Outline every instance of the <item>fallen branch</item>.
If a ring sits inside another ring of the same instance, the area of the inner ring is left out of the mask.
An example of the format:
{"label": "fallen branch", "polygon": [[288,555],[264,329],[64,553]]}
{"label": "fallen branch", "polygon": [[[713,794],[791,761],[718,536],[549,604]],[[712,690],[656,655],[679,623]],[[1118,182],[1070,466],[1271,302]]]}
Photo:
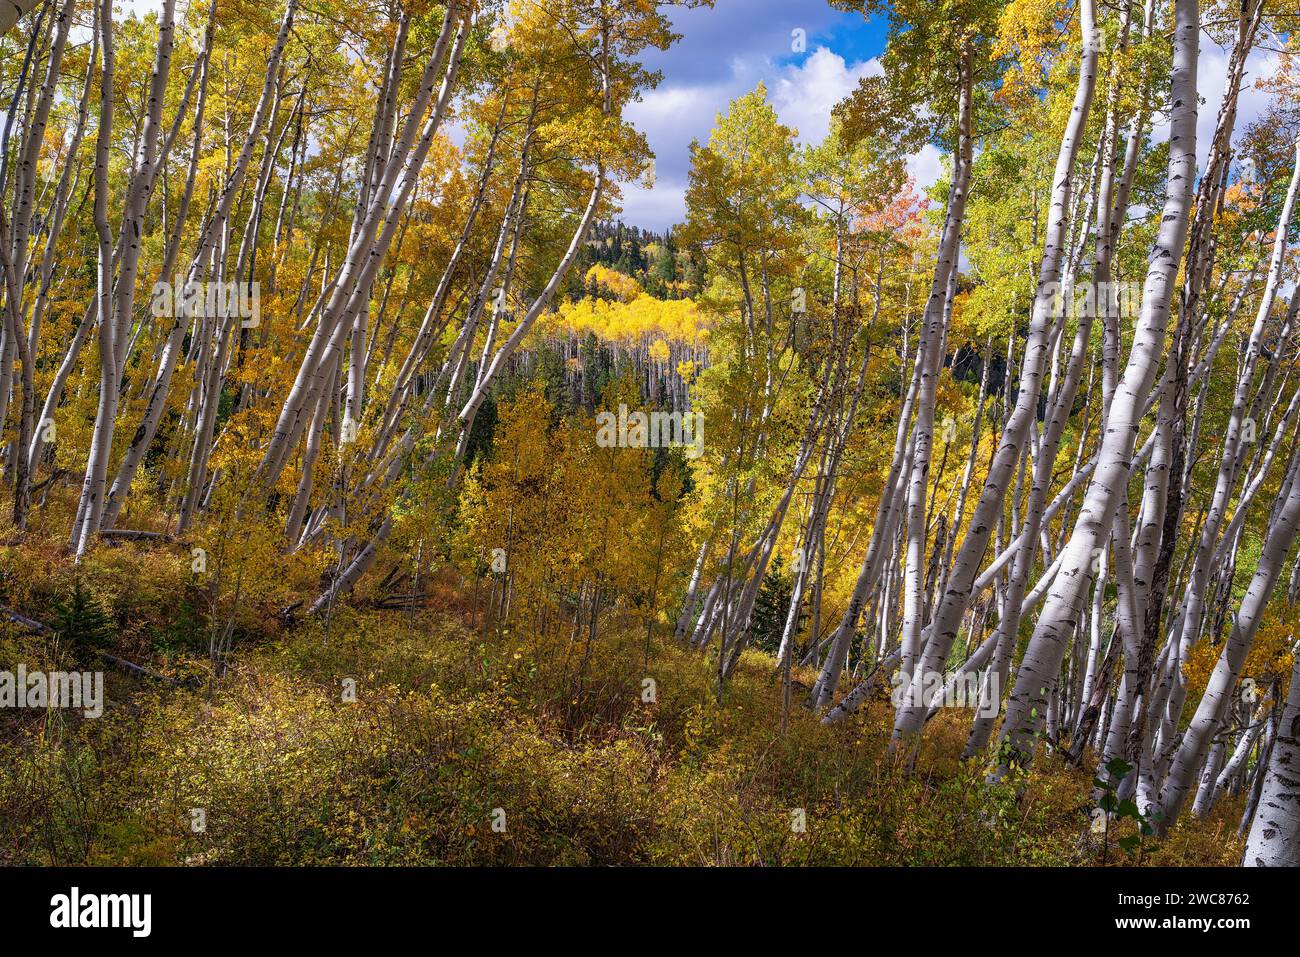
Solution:
{"label": "fallen branch", "polygon": [[39,493],[61,478],[69,474],[69,470],[65,469],[55,469],[47,478],[37,483],[33,484],[30,491],[33,496]]}
{"label": "fallen branch", "polygon": [[[174,687],[180,684],[178,680],[105,652],[101,655],[107,663],[131,674],[159,681]],[[4,606],[0,606],[0,616],[16,623],[31,631],[42,634],[55,634],[55,629]]]}
{"label": "fallen branch", "polygon": [[296,612],[305,604],[305,600],[299,600],[291,604],[280,609],[277,613],[277,617],[287,625],[293,624],[297,618]]}
{"label": "fallen branch", "polygon": [[100,531],[100,536],[106,540],[134,541],[147,540],[153,540],[168,543],[173,543],[177,540],[168,533],[145,530],[117,529],[108,529]]}
{"label": "fallen branch", "polygon": [[104,660],[109,664],[119,668],[127,673],[142,677],[146,677],[174,687],[179,686],[180,682],[176,679],[156,672],[144,667],[117,657],[108,653],[103,653]]}
{"label": "fallen branch", "polygon": [[826,725],[836,724],[855,712],[867,698],[877,679],[900,659],[901,651],[896,649],[875,665],[865,678],[822,718],[821,724]]}
{"label": "fallen branch", "polygon": [[7,607],[0,606],[0,616],[21,625],[31,631],[43,634],[52,634],[55,630],[40,622],[25,616]]}

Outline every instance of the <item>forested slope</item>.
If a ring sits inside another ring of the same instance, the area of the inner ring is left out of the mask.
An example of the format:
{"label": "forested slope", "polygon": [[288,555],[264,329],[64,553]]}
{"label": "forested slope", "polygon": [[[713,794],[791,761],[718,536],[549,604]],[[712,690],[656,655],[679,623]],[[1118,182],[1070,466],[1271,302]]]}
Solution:
{"label": "forested slope", "polygon": [[[871,18],[886,34],[884,53],[813,143],[783,123],[764,84],[735,99],[690,151],[683,222],[659,234],[619,220],[625,190],[654,183],[654,157],[631,108],[663,79],[644,64],[676,41],[673,16],[708,0],[409,0],[355,5],[169,1],[130,17],[103,0],[44,0],[0,37],[0,417],[5,507],[0,589],[0,852],[8,863],[1300,863],[1296,780],[1300,619],[1300,295],[1296,294],[1300,131],[1294,0],[895,0],[830,4]],[[19,675],[104,674],[102,715],[25,695]],[[924,188],[906,171],[924,147],[942,152],[944,175]],[[1211,64],[1223,90],[1212,107],[1197,94]],[[1245,96],[1267,104],[1239,123]]]}

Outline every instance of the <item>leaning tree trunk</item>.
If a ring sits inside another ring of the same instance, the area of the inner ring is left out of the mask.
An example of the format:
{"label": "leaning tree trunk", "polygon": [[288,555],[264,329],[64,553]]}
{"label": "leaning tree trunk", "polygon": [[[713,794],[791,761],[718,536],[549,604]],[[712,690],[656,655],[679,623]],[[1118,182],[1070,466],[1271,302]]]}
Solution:
{"label": "leaning tree trunk", "polygon": [[[241,151],[216,200],[215,207],[199,238],[198,248],[186,276],[186,287],[205,273],[249,166],[262,126],[270,110],[272,93],[297,10],[297,0],[288,0],[277,37],[268,60],[266,78]],[[149,393],[143,416],[119,466],[110,490],[100,527],[111,527],[124,503],[136,473],[155,437],[164,412],[171,381],[190,328],[188,310],[176,309]]]}
{"label": "leaning tree trunk", "polygon": [[949,294],[954,291],[952,280],[958,267],[957,256],[970,186],[972,161],[971,126],[971,81],[968,62],[963,58],[959,81],[961,85],[958,124],[959,147],[938,259],[922,320],[918,357],[921,370],[916,405],[911,468],[906,489],[906,534],[901,671],[905,680],[911,676],[922,651],[922,633],[925,610],[923,573],[928,527],[926,516],[927,484],[932,455],[934,415],[938,384],[946,338],[945,319],[949,313]]}
{"label": "leaning tree trunk", "polygon": [[1130,476],[1136,435],[1162,354],[1171,301],[1186,238],[1190,197],[1194,179],[1197,106],[1196,84],[1199,22],[1199,0],[1177,0],[1175,10],[1170,149],[1167,193],[1161,224],[1146,277],[1141,312],[1128,364],[1113,397],[1095,472],[1062,558],[1062,563],[1021,663],[1000,736],[1008,745],[999,772],[1014,758],[1026,763],[1032,754],[1034,736],[1047,703],[1046,694],[1058,674],[1068,642],[1081,613],[1080,601],[1092,582],[1099,552],[1111,533],[1115,515]]}
{"label": "leaning tree trunk", "polygon": [[0,4],[0,34],[6,33],[16,24],[18,20],[32,10],[40,0],[7,0]]}
{"label": "leaning tree trunk", "polygon": [[[1081,3],[1082,52],[1079,75],[1070,117],[1064,130],[1055,166],[1050,209],[1019,393],[971,523],[928,636],[917,672],[903,674],[912,686],[896,716],[893,742],[912,740],[922,729],[930,704],[921,695],[927,675],[942,672],[956,636],[957,626],[969,603],[975,570],[985,549],[995,513],[1000,512],[1011,475],[1025,452],[1024,443],[1037,410],[1049,328],[1055,325],[1052,311],[1068,242],[1069,206],[1076,160],[1093,99],[1100,37],[1095,24],[1095,2],[1086,0]],[[1027,528],[1017,564],[1027,574],[1028,559],[1032,557],[1036,530]],[[1040,504],[1047,490],[1039,483]],[[1016,594],[1011,603],[1018,606],[1020,599]]]}
{"label": "leaning tree trunk", "polygon": [[[1300,524],[1300,452],[1299,448],[1294,451],[1288,470],[1290,488],[1285,501],[1267,532],[1257,566],[1201,700],[1180,745],[1161,795],[1162,830],[1175,822],[1230,704],[1247,655]],[[1276,754],[1290,728],[1284,719],[1278,730]]]}
{"label": "leaning tree trunk", "polygon": [[1247,840],[1243,865],[1249,867],[1276,866],[1300,866],[1300,658],[1298,656],[1291,676],[1289,692],[1267,766],[1257,809]]}
{"label": "leaning tree trunk", "polygon": [[113,99],[114,49],[111,3],[103,0],[97,9],[102,61],[100,107],[94,173],[94,220],[98,241],[98,270],[96,305],[99,322],[100,396],[78,513],[79,524],[74,525],[72,543],[76,557],[80,559],[98,527],[103,508],[105,484],[118,394],[114,332],[115,327],[111,301],[112,293],[113,249],[108,218],[108,169],[114,108]]}

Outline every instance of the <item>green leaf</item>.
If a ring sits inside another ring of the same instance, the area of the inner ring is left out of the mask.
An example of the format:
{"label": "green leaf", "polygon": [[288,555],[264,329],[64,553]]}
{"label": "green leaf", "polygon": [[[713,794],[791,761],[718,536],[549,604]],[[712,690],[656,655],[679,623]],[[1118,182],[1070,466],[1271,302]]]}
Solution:
{"label": "green leaf", "polygon": [[1133,770],[1133,767],[1121,758],[1116,757],[1105,765],[1106,770],[1116,779],[1123,779],[1127,774]]}

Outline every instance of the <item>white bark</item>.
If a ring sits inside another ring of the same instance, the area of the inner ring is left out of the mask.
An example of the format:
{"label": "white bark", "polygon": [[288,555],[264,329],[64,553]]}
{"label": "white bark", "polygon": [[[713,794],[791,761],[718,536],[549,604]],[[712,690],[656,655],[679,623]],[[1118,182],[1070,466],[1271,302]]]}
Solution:
{"label": "white bark", "polygon": [[1046,705],[1046,692],[1057,676],[1070,636],[1082,612],[1080,603],[1095,575],[1097,556],[1109,536],[1123,491],[1127,488],[1138,426],[1163,349],[1171,299],[1186,236],[1190,195],[1195,176],[1196,90],[1199,18],[1198,0],[1176,0],[1175,11],[1170,150],[1167,190],[1164,212],[1146,278],[1140,315],[1128,364],[1110,405],[1096,470],[1063,555],[1062,568],[1055,580],[1022,661],[1000,735],[1023,762],[1031,756],[1034,736]]}
{"label": "white bark", "polygon": [[[930,626],[918,670],[905,676],[916,687],[904,697],[895,721],[894,742],[913,739],[921,730],[928,709],[919,692],[927,674],[942,673],[972,592],[972,586],[996,516],[1000,514],[1010,478],[1025,452],[1024,444],[1037,411],[1048,333],[1056,323],[1052,311],[1068,242],[1069,207],[1076,160],[1093,99],[1100,36],[1095,25],[1095,0],[1080,0],[1082,47],[1080,69],[1072,108],[1057,155],[1044,248],[1016,404],[1008,420],[972,520],[957,557],[942,600]],[[1018,563],[1026,576],[1038,529],[1026,527],[1023,551],[1027,558]],[[1010,600],[1012,606],[1019,606],[1019,594]]]}
{"label": "white bark", "polygon": [[1290,689],[1275,737],[1254,819],[1247,840],[1243,863],[1247,867],[1281,866],[1300,867],[1300,658],[1298,657],[1290,679]]}

